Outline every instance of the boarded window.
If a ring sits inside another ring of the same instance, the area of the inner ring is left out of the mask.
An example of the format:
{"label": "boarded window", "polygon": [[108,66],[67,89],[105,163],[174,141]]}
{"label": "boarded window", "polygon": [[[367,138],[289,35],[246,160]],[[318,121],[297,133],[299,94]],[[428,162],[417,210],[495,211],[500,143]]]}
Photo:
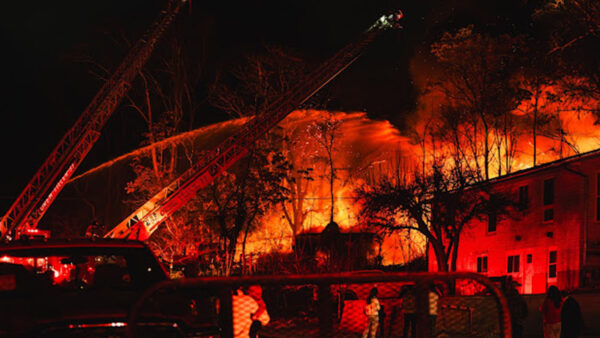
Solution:
{"label": "boarded window", "polygon": [[543,201],[544,205],[552,205],[554,202],[554,179],[546,179],[548,180],[544,180],[543,193]]}
{"label": "boarded window", "polygon": [[596,202],[596,221],[599,221],[600,223],[600,173],[598,173],[597,176],[597,186],[596,193],[597,197]]}
{"label": "boarded window", "polygon": [[518,205],[520,209],[520,210],[524,210],[528,209],[529,205],[529,198],[528,187],[527,185],[525,186],[521,186],[519,189],[519,196]]}
{"label": "boarded window", "polygon": [[488,214],[488,232],[495,232],[497,228],[497,214],[494,212],[492,212]]}
{"label": "boarded window", "polygon": [[549,260],[548,277],[551,278],[556,278],[557,276],[557,251],[550,251],[549,254]]}
{"label": "boarded window", "polygon": [[600,196],[597,196],[596,205],[596,211],[597,209],[596,217],[596,221],[599,221],[600,223]]}
{"label": "boarded window", "polygon": [[508,260],[507,271],[509,273],[518,273],[520,270],[520,257],[519,255],[515,255],[513,256],[508,256]]}
{"label": "boarded window", "polygon": [[488,271],[488,257],[486,256],[480,256],[482,257],[477,257],[477,272],[480,273],[484,273]]}

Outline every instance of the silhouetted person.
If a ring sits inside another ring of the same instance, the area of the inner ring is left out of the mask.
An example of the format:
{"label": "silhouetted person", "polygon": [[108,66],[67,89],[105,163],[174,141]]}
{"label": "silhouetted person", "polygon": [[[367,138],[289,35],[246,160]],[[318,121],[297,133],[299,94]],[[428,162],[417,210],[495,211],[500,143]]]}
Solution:
{"label": "silhouetted person", "polygon": [[262,288],[258,285],[253,285],[248,288],[248,295],[254,299],[258,305],[258,309],[251,315],[252,322],[249,333],[250,338],[258,337],[258,334],[264,325],[267,325],[270,320],[270,317],[267,311],[266,305],[262,297]]}
{"label": "silhouetted person", "polygon": [[385,333],[385,316],[386,316],[383,304],[380,304],[379,317],[379,326],[380,336],[383,337],[384,337]]}
{"label": "silhouetted person", "polygon": [[87,227],[85,235],[86,238],[97,238],[101,237],[100,232],[101,234],[101,227],[98,221],[96,220],[95,220]]}
{"label": "silhouetted person", "polygon": [[562,305],[561,316],[561,338],[577,338],[579,337],[584,326],[583,318],[579,304],[572,296],[569,292],[565,292],[566,297],[565,298]]}
{"label": "silhouetted person", "polygon": [[510,278],[506,286],[505,294],[510,312],[512,325],[512,336],[515,338],[520,338],[522,337],[525,319],[527,317],[528,313],[527,305],[521,294],[520,295],[516,287],[516,283]]}
{"label": "silhouetted person", "polygon": [[416,338],[416,298],[415,291],[413,286],[409,286],[409,288],[403,292],[402,299],[402,309],[404,313],[403,338],[408,338],[408,333],[410,328],[412,338]]}
{"label": "silhouetted person", "polygon": [[247,295],[239,288],[232,297],[233,327],[233,338],[248,338],[250,333],[250,329],[253,321],[252,316],[258,309],[259,307],[256,301],[251,296]]}
{"label": "silhouetted person", "polygon": [[543,330],[545,338],[560,338],[561,328],[561,297],[559,289],[555,286],[550,286],[547,291],[547,295],[540,309],[542,313],[543,323]]}
{"label": "silhouetted person", "polygon": [[367,318],[367,326],[363,332],[362,338],[368,338],[366,337],[375,338],[376,336],[379,323],[379,315],[381,308],[379,301],[377,297],[378,291],[375,287],[371,289],[369,294],[366,300],[366,304],[364,309],[364,313]]}

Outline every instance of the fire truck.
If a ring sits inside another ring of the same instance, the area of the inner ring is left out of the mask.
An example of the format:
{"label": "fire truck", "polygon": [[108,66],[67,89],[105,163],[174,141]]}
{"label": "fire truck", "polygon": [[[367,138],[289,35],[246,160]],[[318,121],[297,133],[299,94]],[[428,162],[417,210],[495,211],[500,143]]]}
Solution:
{"label": "fire truck", "polygon": [[[146,240],[158,227],[167,218],[193,198],[198,190],[207,186],[248,152],[256,141],[294,110],[299,107],[350,65],[366,50],[367,46],[384,31],[400,27],[401,12],[396,12],[379,18],[353,41],[344,47],[303,79],[262,112],[249,119],[238,132],[221,143],[192,166],[180,176],[132,213],[103,237],[112,238]],[[160,15],[147,32],[134,46],[112,76],[105,83],[73,126],[62,139],[5,215],[0,220],[0,236],[11,240],[20,229],[35,229],[39,221],[99,137],[101,129],[125,95],[133,80],[144,65],[162,34],[173,20],[186,0],[170,0],[166,9]]]}
{"label": "fire truck", "polygon": [[34,228],[20,228],[16,230],[15,237],[16,240],[22,239],[35,240],[46,240],[50,238],[50,232],[49,230],[45,230]]}

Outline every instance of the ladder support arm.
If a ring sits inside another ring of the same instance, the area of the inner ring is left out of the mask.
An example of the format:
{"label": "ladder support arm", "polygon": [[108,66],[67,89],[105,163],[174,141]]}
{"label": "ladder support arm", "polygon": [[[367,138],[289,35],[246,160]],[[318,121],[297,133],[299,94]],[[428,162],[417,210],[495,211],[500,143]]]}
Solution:
{"label": "ladder support arm", "polygon": [[385,30],[400,27],[398,23],[402,16],[401,11],[390,15],[382,16],[353,42],[344,47],[290,90],[272,104],[263,112],[256,115],[244,124],[239,131],[222,142],[218,147],[207,154],[172,183],[157,194],[105,235],[105,237],[146,240],[158,227],[163,221],[194,197],[198,190],[210,184],[223,172],[229,168],[249,151],[256,141],[262,137],[273,127],[322,88],[356,60],[365,50],[368,45]]}

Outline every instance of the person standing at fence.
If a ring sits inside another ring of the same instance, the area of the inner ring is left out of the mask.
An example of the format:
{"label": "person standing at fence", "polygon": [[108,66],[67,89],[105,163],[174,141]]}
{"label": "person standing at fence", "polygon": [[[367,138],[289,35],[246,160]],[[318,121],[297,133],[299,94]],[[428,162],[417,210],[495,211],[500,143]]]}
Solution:
{"label": "person standing at fence", "polygon": [[259,305],[253,298],[246,294],[240,289],[238,289],[236,294],[232,296],[233,327],[233,336],[236,338],[250,338],[250,328],[253,322],[252,315],[258,311]]}
{"label": "person standing at fence", "polygon": [[373,287],[370,292],[366,300],[366,304],[364,308],[364,313],[367,318],[367,325],[363,333],[362,338],[368,338],[366,337],[375,338],[376,336],[379,323],[379,313],[381,306],[377,297],[378,293],[377,288]]}
{"label": "person standing at fence", "polygon": [[258,337],[258,333],[262,328],[264,326],[268,324],[270,320],[270,317],[267,311],[266,305],[262,297],[262,290],[261,286],[257,285],[253,285],[248,288],[248,295],[254,299],[257,303],[258,307],[257,311],[251,315],[252,322],[249,334],[250,338],[254,338]]}
{"label": "person standing at fence", "polygon": [[550,286],[547,291],[547,295],[540,309],[542,313],[543,323],[543,330],[545,338],[560,338],[561,328],[561,297],[559,289],[555,286]]}
{"label": "person standing at fence", "polygon": [[565,296],[562,307],[561,314],[561,338],[577,338],[579,337],[584,326],[583,318],[582,314],[581,309],[578,302],[573,298],[570,292],[564,292]]}
{"label": "person standing at fence", "polygon": [[512,338],[520,338],[522,337],[525,320],[528,314],[527,304],[523,298],[516,288],[517,282],[510,278],[507,283],[505,293],[511,318],[512,328]]}
{"label": "person standing at fence", "polygon": [[384,337],[385,333],[385,319],[386,315],[384,307],[384,306],[385,305],[380,303],[379,318],[379,325],[380,337]]}
{"label": "person standing at fence", "polygon": [[402,303],[402,309],[404,313],[403,319],[403,337],[408,338],[408,333],[410,328],[412,338],[416,338],[416,297],[415,293],[414,286],[411,285],[401,293]]}

